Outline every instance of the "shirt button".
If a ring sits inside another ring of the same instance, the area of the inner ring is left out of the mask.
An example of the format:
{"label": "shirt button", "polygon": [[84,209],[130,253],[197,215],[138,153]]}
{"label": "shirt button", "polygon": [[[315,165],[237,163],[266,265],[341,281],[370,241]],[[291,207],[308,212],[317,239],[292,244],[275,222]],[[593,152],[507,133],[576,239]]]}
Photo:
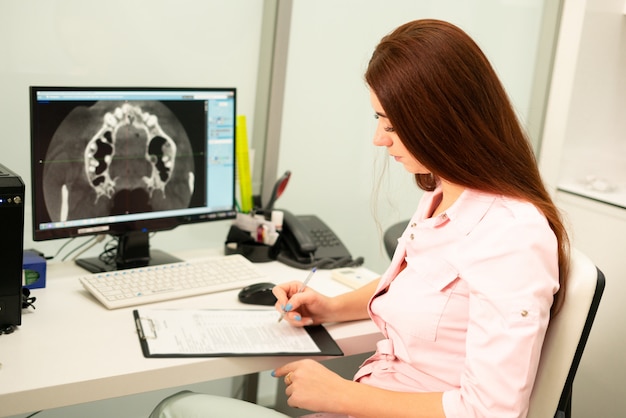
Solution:
{"label": "shirt button", "polygon": [[529,312],[526,310],[522,310],[520,314],[521,314],[522,317],[526,317],[527,316]]}
{"label": "shirt button", "polygon": [[414,235],[412,232],[410,235],[410,239],[413,240],[414,240]]}
{"label": "shirt button", "polygon": [[414,228],[415,226],[416,228],[416,223],[414,222],[410,224],[410,227]]}

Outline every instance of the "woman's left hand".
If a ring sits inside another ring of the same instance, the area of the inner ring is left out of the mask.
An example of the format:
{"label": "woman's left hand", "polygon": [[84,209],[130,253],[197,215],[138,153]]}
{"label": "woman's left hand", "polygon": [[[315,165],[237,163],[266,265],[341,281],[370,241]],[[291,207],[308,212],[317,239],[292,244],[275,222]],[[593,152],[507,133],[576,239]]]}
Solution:
{"label": "woman's left hand", "polygon": [[278,377],[283,377],[286,385],[285,392],[288,398],[288,406],[322,412],[343,412],[338,410],[337,395],[345,394],[345,386],[352,382],[343,378],[325,367],[318,362],[310,359],[306,359],[287,364],[274,370],[273,376]]}

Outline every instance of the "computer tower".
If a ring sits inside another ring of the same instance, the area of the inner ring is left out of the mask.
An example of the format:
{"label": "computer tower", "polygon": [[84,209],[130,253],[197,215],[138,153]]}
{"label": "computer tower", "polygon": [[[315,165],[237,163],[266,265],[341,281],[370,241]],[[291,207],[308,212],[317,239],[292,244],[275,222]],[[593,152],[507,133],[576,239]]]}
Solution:
{"label": "computer tower", "polygon": [[0,229],[2,237],[0,241],[0,328],[12,325],[21,325],[23,244],[24,224],[24,200],[25,188],[22,179],[6,167],[0,164]]}

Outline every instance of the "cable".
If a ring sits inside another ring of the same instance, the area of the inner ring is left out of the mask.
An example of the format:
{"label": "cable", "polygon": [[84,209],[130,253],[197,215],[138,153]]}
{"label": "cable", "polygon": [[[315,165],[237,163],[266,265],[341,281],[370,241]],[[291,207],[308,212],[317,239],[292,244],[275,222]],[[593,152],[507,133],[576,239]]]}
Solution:
{"label": "cable", "polygon": [[46,260],[55,259],[53,258],[57,257],[60,253],[65,247],[76,239],[76,237],[72,237],[72,238],[65,242],[53,256],[45,257]]}
{"label": "cable", "polygon": [[0,335],[5,334],[10,334],[14,332],[17,328],[17,326],[15,325],[5,325],[0,327]]}
{"label": "cable", "polygon": [[76,251],[85,245],[89,244],[92,241],[97,237],[93,236],[88,239],[71,250],[61,259],[61,261],[65,261]]}
{"label": "cable", "polygon": [[[83,247],[87,245],[87,247],[73,257],[74,261],[78,256],[86,251],[104,239],[105,235],[99,235],[97,236],[93,236],[88,239],[69,251],[60,261],[65,261],[74,253]],[[53,256],[43,257],[47,260],[56,259],[60,254],[67,246],[75,241],[77,237],[72,237],[61,246]]]}
{"label": "cable", "polygon": [[[91,248],[104,240],[105,236],[106,235],[99,235],[93,237],[89,240],[84,243],[80,246],[74,249],[73,251],[75,251],[79,249],[83,246],[89,244],[86,248],[83,249],[79,252],[73,257],[73,260],[75,260],[82,254]],[[69,253],[66,257],[70,255],[72,253]]]}
{"label": "cable", "polygon": [[113,236],[109,241],[105,243],[103,252],[98,256],[99,260],[106,264],[110,266],[115,266],[115,257],[117,252],[118,244],[118,237]]}

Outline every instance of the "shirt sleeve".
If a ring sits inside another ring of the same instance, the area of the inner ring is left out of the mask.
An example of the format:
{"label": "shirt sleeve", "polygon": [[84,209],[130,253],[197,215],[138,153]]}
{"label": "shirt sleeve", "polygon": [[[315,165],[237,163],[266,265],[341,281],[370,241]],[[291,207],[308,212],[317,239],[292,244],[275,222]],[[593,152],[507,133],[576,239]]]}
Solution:
{"label": "shirt sleeve", "polygon": [[[466,249],[468,254],[458,267],[462,279],[467,281],[469,288],[469,318],[466,342],[466,358],[459,389],[444,392],[443,399],[444,410],[448,418],[492,417],[505,418],[526,416],[543,342],[549,319],[554,294],[558,289],[558,263],[556,238],[542,216],[519,219],[513,219],[509,224],[487,231],[471,231],[485,237],[480,240],[479,248]],[[477,257],[477,250],[484,255]]]}

